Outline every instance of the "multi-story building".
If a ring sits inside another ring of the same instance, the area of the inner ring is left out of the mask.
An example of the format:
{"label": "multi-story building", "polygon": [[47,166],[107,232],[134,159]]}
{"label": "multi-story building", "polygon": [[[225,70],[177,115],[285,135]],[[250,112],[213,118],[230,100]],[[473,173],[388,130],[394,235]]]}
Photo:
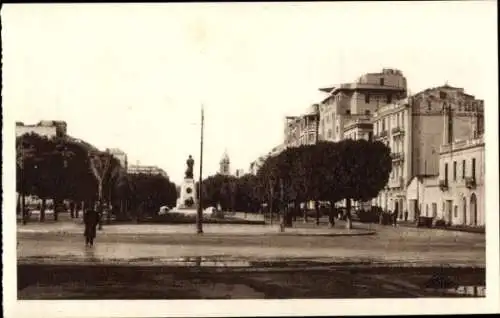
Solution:
{"label": "multi-story building", "polygon": [[18,137],[28,133],[33,133],[50,138],[59,137],[63,137],[67,135],[67,126],[66,122],[62,121],[48,120],[43,120],[38,123],[33,125],[26,125],[21,122],[16,122],[16,137]]}
{"label": "multi-story building", "polygon": [[483,135],[473,139],[464,140],[443,144],[440,149],[439,170],[439,187],[441,191],[442,201],[441,211],[443,219],[451,224],[474,226],[484,226],[485,222],[484,205],[485,207],[484,194],[485,152],[484,147],[485,145]]}
{"label": "multi-story building", "polygon": [[121,149],[115,148],[109,148],[105,150],[110,153],[114,157],[119,160],[121,166],[126,170],[128,169],[128,163],[127,154],[123,151]]}
{"label": "multi-story building", "polygon": [[412,117],[408,99],[404,99],[399,101],[379,107],[375,112],[372,119],[374,139],[383,142],[391,149],[392,169],[388,182],[385,188],[373,202],[376,205],[381,207],[386,210],[390,209],[392,211],[398,210],[400,218],[403,218],[403,212],[406,208],[406,186],[410,179],[414,176],[411,171],[411,136],[411,121]]}
{"label": "multi-story building", "polygon": [[373,126],[371,117],[367,115],[355,115],[350,117],[350,119],[345,122],[344,128],[344,132],[343,134],[345,139],[351,139],[355,140],[364,139],[369,141],[373,141]]}
{"label": "multi-story building", "polygon": [[446,85],[428,89],[408,98],[378,108],[373,117],[374,133],[374,138],[383,142],[390,147],[393,166],[389,181],[385,188],[373,202],[385,209],[398,210],[401,219],[403,215],[403,211],[408,210],[410,220],[418,215],[418,209],[414,209],[414,202],[410,203],[406,197],[408,183],[416,176],[437,176],[439,172],[440,148],[444,140],[449,143],[454,139],[470,139],[483,130],[483,101],[477,100],[471,95],[465,94],[463,89]]}
{"label": "multi-story building", "polygon": [[444,220],[448,225],[485,226],[484,176],[485,158],[483,136],[477,138],[453,142],[440,146],[439,174],[424,176],[415,176],[410,182],[407,189],[408,211],[410,221],[416,216],[424,216]]}
{"label": "multi-story building", "polygon": [[140,174],[157,175],[161,175],[167,178],[168,178],[168,174],[162,169],[156,166],[141,165],[137,164],[135,165],[128,165],[127,173],[132,174]]}
{"label": "multi-story building", "polygon": [[319,104],[314,104],[309,108],[307,113],[299,116],[287,116],[285,124],[285,138],[284,147],[297,147],[301,145],[313,144],[316,143],[318,132],[317,127],[318,123],[319,109]]}
{"label": "multi-story building", "polygon": [[369,138],[370,129],[367,121],[363,122],[363,116],[369,117],[381,106],[406,97],[407,93],[407,87],[406,80],[401,71],[394,69],[384,69],[379,73],[369,73],[362,75],[355,83],[347,83],[341,84],[335,87],[321,88],[320,91],[328,93],[328,96],[319,104],[319,139],[330,141],[339,141],[350,136],[355,132],[346,127],[347,124],[352,125],[352,121],[357,119],[360,124],[359,128],[364,138]]}

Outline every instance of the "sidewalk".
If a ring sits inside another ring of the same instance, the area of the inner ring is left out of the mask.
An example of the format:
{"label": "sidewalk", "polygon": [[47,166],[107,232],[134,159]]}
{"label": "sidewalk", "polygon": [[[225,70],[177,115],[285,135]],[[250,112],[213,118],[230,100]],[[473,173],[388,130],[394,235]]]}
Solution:
{"label": "sidewalk", "polygon": [[[323,227],[315,228],[286,228],[281,233],[279,225],[247,225],[203,224],[203,230],[205,234],[240,235],[277,235],[322,236],[344,236],[371,235],[376,234],[374,230],[363,228],[357,228],[349,230],[342,228],[327,228]],[[103,224],[103,229],[99,233],[111,234],[140,235],[177,234],[191,234],[195,233],[195,224],[189,224]],[[80,219],[76,221],[51,223],[29,223],[26,225],[20,225],[16,228],[18,233],[43,233],[76,234],[83,233],[84,228]]]}
{"label": "sidewalk", "polygon": [[454,231],[465,232],[470,233],[485,234],[485,228],[483,227],[477,227],[459,226],[437,227],[433,227],[429,228],[424,226],[418,227],[415,222],[405,221],[398,221],[399,226],[415,228],[425,228],[433,230],[441,230]]}

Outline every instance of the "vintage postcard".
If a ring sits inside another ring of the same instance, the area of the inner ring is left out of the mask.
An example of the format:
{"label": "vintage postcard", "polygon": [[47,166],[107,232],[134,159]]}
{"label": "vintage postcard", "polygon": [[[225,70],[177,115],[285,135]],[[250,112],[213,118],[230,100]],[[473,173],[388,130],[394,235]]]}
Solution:
{"label": "vintage postcard", "polygon": [[403,2],[354,2],[95,4],[4,4],[2,8],[3,214],[4,317],[272,316],[495,313],[499,311],[498,88],[496,1]]}

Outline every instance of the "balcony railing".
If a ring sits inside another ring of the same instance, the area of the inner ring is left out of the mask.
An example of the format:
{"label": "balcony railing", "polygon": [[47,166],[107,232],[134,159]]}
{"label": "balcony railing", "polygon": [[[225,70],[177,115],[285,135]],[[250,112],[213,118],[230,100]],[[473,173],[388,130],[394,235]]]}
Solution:
{"label": "balcony railing", "polygon": [[440,148],[440,152],[449,152],[452,150],[457,151],[466,148],[483,145],[484,143],[484,139],[480,137],[480,138],[468,140],[457,140],[450,144],[441,145]]}
{"label": "balcony railing", "polygon": [[391,131],[393,135],[397,135],[404,134],[404,129],[401,127],[393,127]]}
{"label": "balcony railing", "polygon": [[393,161],[399,161],[404,159],[404,154],[400,152],[398,153],[391,153],[391,157]]}
{"label": "balcony railing", "polygon": [[446,191],[448,188],[448,180],[444,179],[446,180],[439,180],[439,187],[441,190],[442,191]]}
{"label": "balcony railing", "polygon": [[387,137],[388,133],[387,130],[382,130],[384,131],[380,131],[377,137],[378,138],[383,138]]}
{"label": "balcony railing", "polygon": [[474,177],[466,177],[465,180],[465,184],[468,189],[474,189],[476,186],[476,181]]}

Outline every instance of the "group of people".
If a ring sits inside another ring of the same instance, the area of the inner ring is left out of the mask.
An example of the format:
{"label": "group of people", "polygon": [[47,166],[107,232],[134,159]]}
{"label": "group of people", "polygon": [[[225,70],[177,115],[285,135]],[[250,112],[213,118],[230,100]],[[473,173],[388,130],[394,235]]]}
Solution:
{"label": "group of people", "polygon": [[[399,211],[398,207],[396,207],[394,211],[389,210],[385,213],[387,213],[390,215],[391,225],[395,227],[396,226],[398,221]],[[404,214],[404,221],[407,221],[408,215],[408,213],[405,209]],[[382,218],[382,214],[380,217]]]}

